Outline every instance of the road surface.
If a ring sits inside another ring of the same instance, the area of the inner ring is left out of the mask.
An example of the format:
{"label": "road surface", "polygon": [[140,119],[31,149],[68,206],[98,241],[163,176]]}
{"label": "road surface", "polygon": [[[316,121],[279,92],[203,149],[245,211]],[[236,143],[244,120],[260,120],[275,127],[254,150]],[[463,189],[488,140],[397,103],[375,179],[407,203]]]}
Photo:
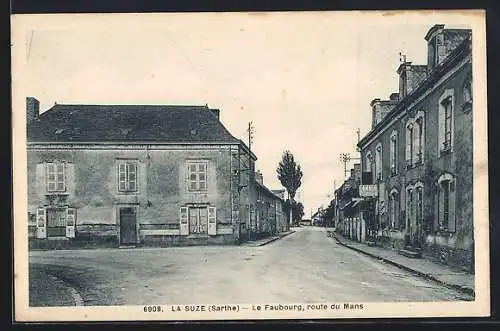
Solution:
{"label": "road surface", "polygon": [[[32,305],[64,305],[65,300],[53,295],[35,295],[38,287],[47,291],[58,286],[50,286],[50,282],[65,283],[84,305],[118,305],[220,303],[252,303],[271,302],[282,303],[345,302],[450,301],[473,299],[465,295],[410,274],[402,270],[339,245],[320,228],[309,227],[298,229],[295,233],[261,247],[222,246],[156,248],[79,250],[57,251],[30,251],[30,300]],[[42,285],[44,278],[48,283]]]}

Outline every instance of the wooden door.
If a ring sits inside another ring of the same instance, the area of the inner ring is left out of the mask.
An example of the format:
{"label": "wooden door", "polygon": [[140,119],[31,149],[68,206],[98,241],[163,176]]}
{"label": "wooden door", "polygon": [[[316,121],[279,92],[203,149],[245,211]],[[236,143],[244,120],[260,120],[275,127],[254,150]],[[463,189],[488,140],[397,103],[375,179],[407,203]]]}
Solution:
{"label": "wooden door", "polygon": [[137,227],[136,220],[137,222],[136,216],[136,212],[135,208],[131,207],[124,207],[120,209],[120,244],[126,245],[137,244],[137,232],[136,234]]}
{"label": "wooden door", "polygon": [[199,207],[190,207],[189,210],[189,234],[208,234],[208,209],[205,207],[197,208]]}

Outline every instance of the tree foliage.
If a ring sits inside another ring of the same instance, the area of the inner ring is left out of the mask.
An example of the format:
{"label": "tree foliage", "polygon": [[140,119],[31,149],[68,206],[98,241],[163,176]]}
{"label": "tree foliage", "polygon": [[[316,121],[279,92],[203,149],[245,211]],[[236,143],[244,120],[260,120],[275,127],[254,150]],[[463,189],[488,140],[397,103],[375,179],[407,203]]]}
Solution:
{"label": "tree foliage", "polygon": [[290,198],[293,202],[293,200],[298,189],[301,186],[303,173],[299,164],[295,160],[293,155],[290,151],[286,150],[283,154],[282,158],[277,168],[278,179],[279,179],[281,183],[286,189]]}
{"label": "tree foliage", "polygon": [[[292,201],[292,222],[293,224],[297,224],[303,218],[304,214],[304,208],[303,203],[299,202]],[[284,208],[286,213],[289,214],[290,210],[290,201],[288,198],[285,203],[285,207]]]}
{"label": "tree foliage", "polygon": [[323,210],[323,218],[325,223],[329,224],[333,223],[333,222],[335,215],[335,201],[336,200],[332,199],[329,204],[327,208]]}

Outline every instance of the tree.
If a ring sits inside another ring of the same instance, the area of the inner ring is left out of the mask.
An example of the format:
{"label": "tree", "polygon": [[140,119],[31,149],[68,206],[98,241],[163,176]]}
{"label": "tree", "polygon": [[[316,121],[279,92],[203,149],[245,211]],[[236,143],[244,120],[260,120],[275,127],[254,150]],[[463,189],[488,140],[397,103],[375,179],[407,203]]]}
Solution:
{"label": "tree", "polygon": [[325,209],[323,214],[324,222],[329,225],[332,226],[330,225],[334,224],[335,210],[335,201],[336,200],[332,199],[329,204],[327,208]]}
{"label": "tree", "polygon": [[[278,166],[277,169],[278,178],[283,186],[285,187],[288,193],[289,199],[292,203],[293,207],[294,198],[298,188],[301,186],[303,173],[299,164],[295,160],[293,155],[290,151],[286,150],[283,154]],[[293,220],[292,209],[290,209],[290,223]]]}
{"label": "tree", "polygon": [[[294,202],[296,201],[292,202],[292,224],[296,224],[300,222],[302,219],[304,215],[304,207],[302,203],[300,202]],[[290,201],[288,198],[285,203],[285,207],[284,208],[286,213],[290,213]]]}

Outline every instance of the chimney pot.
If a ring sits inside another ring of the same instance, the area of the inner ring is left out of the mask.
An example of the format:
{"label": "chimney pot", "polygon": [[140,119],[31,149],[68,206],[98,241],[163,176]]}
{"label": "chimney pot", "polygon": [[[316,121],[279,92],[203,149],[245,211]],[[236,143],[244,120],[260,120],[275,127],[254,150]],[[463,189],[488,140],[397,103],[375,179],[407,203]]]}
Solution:
{"label": "chimney pot", "polygon": [[38,119],[39,115],[39,102],[36,98],[32,97],[27,97],[26,100],[26,107],[27,123],[29,124]]}

